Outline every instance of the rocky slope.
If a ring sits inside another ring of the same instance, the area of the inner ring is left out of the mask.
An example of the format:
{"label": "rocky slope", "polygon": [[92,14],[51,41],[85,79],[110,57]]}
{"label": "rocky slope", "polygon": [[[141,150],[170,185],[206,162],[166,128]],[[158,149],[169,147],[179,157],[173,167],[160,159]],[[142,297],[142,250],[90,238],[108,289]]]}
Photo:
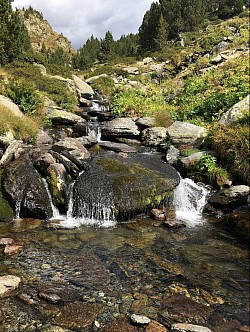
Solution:
{"label": "rocky slope", "polygon": [[34,50],[39,52],[43,48],[49,49],[54,52],[56,49],[61,48],[66,52],[70,54],[74,53],[74,50],[72,46],[70,41],[62,34],[55,32],[47,20],[43,19],[42,15],[39,12],[35,11],[32,13],[28,13],[28,15],[26,11],[20,11],[20,15],[24,21],[26,27],[27,27],[31,41],[32,47]]}

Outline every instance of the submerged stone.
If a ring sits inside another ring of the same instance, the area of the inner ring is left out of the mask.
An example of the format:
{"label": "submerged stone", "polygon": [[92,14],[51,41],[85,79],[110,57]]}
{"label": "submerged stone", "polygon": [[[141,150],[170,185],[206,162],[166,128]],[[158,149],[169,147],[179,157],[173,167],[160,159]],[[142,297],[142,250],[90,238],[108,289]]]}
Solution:
{"label": "submerged stone", "polygon": [[22,280],[18,277],[13,275],[7,275],[3,276],[0,276],[0,298],[3,297],[10,295],[11,293],[12,292],[18,288],[21,281]]}

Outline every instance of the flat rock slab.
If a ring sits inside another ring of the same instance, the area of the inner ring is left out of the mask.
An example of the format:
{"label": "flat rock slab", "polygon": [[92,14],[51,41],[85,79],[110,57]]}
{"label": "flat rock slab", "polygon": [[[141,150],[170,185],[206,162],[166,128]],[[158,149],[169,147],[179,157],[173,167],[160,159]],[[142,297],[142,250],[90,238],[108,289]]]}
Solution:
{"label": "flat rock slab", "polygon": [[0,298],[3,297],[10,295],[11,293],[12,292],[18,288],[21,281],[22,280],[18,277],[13,275],[7,275],[3,276],[0,276]]}
{"label": "flat rock slab", "polygon": [[171,332],[212,332],[209,328],[197,325],[181,323],[177,323],[177,324],[172,325],[171,330]]}
{"label": "flat rock slab", "polygon": [[102,147],[116,152],[133,153],[139,152],[137,151],[139,150],[135,148],[123,143],[107,142],[101,142],[97,143]]}
{"label": "flat rock slab", "polygon": [[148,317],[140,315],[134,314],[132,314],[131,317],[131,321],[136,324],[142,325],[146,325],[150,323],[151,321]]}

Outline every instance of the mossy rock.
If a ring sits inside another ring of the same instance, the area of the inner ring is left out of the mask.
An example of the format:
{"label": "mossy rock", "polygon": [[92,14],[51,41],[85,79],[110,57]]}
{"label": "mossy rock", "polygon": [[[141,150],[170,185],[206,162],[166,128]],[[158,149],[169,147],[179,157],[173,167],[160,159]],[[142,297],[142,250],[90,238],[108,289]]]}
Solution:
{"label": "mossy rock", "polygon": [[[73,210],[74,216],[81,217],[93,217],[98,219],[102,216],[98,209],[110,209],[109,213],[114,213],[117,220],[126,220],[132,218],[138,214],[148,212],[155,207],[159,207],[167,203],[168,199],[179,182],[179,176],[175,169],[162,161],[158,156],[140,155],[130,155],[127,159],[114,154],[110,154],[103,157],[98,157],[91,163],[86,171],[77,179],[74,190],[74,206]],[[93,211],[88,211],[89,207]]]}
{"label": "mossy rock", "polygon": [[0,222],[3,221],[8,221],[13,219],[14,218],[14,214],[13,211],[8,202],[3,196],[3,194],[0,187]]}

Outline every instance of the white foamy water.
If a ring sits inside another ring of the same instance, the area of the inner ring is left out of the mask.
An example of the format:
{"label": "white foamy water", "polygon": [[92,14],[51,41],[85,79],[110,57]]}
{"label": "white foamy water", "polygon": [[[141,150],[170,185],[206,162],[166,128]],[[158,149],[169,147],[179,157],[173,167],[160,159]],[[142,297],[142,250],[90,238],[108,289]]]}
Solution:
{"label": "white foamy water", "polygon": [[175,209],[176,219],[180,220],[186,223],[187,226],[192,227],[197,225],[203,222],[202,212],[206,203],[206,199],[209,192],[209,190],[203,186],[194,183],[191,179],[187,178],[185,179],[181,179],[180,183],[174,192],[173,199],[173,205]]}

